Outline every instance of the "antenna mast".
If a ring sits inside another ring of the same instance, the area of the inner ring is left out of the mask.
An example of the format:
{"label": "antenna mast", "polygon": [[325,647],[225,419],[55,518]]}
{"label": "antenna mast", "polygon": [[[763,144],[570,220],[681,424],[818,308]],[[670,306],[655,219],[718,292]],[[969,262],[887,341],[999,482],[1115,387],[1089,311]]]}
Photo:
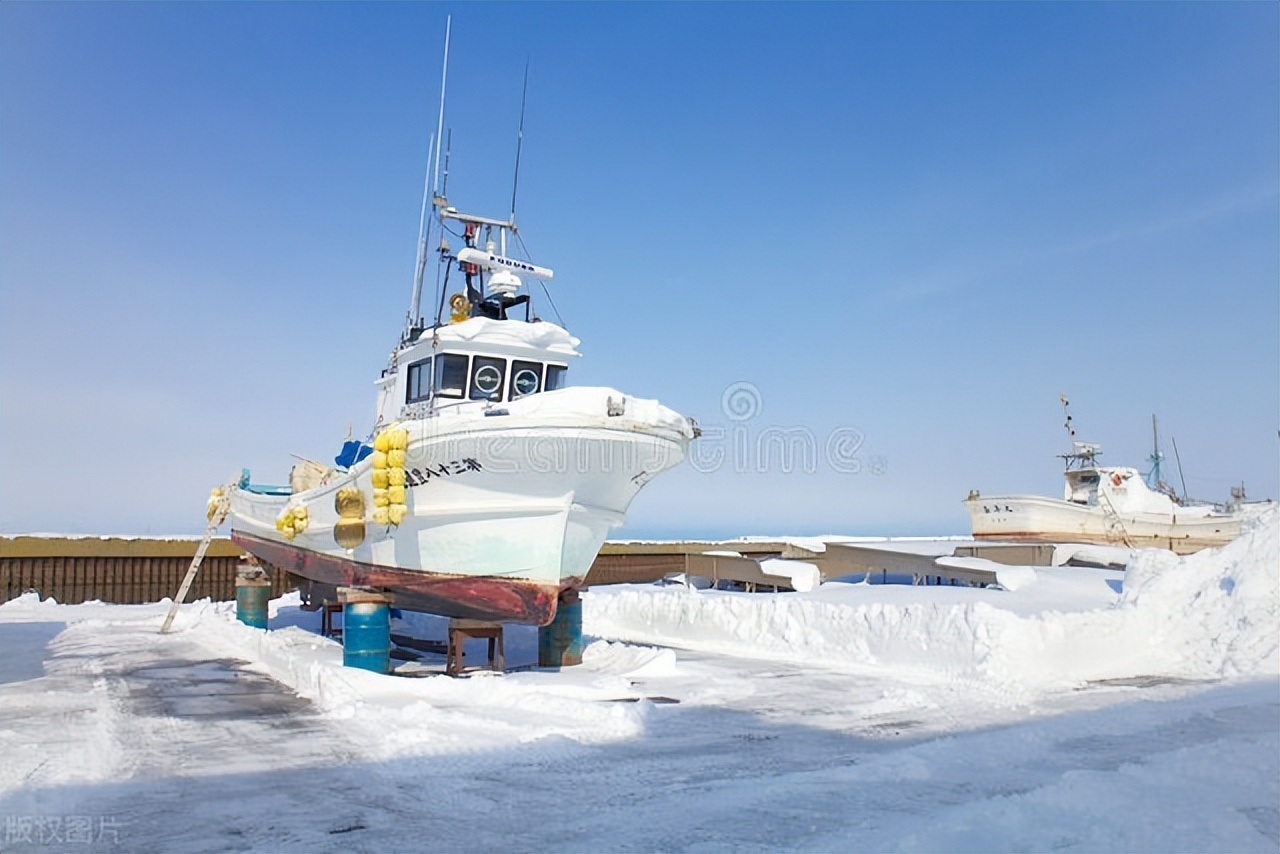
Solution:
{"label": "antenna mast", "polygon": [[1072,449],[1067,453],[1059,455],[1064,461],[1068,470],[1075,464],[1081,467],[1092,466],[1096,463],[1096,457],[1101,453],[1100,446],[1090,443],[1079,442],[1075,439],[1076,433],[1073,424],[1073,419],[1069,412],[1069,402],[1064,394],[1060,394],[1060,401],[1065,415],[1064,426],[1068,434]]}
{"label": "antenna mast", "polygon": [[1069,401],[1064,394],[1060,394],[1060,402],[1062,406],[1064,414],[1064,426],[1068,434],[1071,445],[1071,450],[1074,451],[1075,435],[1075,431],[1072,422],[1072,417],[1069,412]]}
{"label": "antenna mast", "polygon": [[417,251],[411,304],[406,319],[406,330],[412,329],[420,316],[420,303],[426,259],[426,248],[430,221],[425,216],[428,198],[434,140],[433,136],[428,148],[428,157],[424,177],[424,188],[420,215]]}
{"label": "antenna mast", "polygon": [[420,304],[427,254],[426,246],[428,241],[430,226],[430,222],[425,215],[428,199],[428,191],[433,197],[439,180],[439,160],[444,108],[445,86],[447,71],[451,24],[451,15],[446,19],[446,33],[437,131],[432,135],[428,149],[428,159],[420,217],[418,240],[413,289],[410,308],[407,317],[406,330],[412,329],[420,316]]}
{"label": "antenna mast", "polygon": [[1151,470],[1148,476],[1149,486],[1154,489],[1161,489],[1162,478],[1161,464],[1164,458],[1159,449],[1157,421],[1157,416],[1153,413],[1152,418],[1153,446],[1153,451],[1149,459],[1152,464]]}
{"label": "antenna mast", "polygon": [[449,175],[449,166],[451,154],[451,138],[452,132],[450,129],[446,136],[446,144],[444,156],[444,162],[443,179],[440,189],[440,195],[447,196],[447,183]]}
{"label": "antenna mast", "polygon": [[1184,502],[1188,498],[1186,485],[1180,460],[1180,456],[1176,442],[1176,437],[1171,437],[1171,440],[1175,455],[1175,460],[1177,464],[1182,490],[1182,496]]}

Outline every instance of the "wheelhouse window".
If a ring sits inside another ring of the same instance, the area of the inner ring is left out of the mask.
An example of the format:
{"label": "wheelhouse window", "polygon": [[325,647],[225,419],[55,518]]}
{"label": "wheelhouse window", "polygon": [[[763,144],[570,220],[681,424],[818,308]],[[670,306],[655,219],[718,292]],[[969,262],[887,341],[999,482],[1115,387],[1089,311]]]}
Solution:
{"label": "wheelhouse window", "polygon": [[430,382],[432,359],[428,359],[409,365],[407,375],[408,381],[406,395],[406,403],[413,403],[430,398],[431,387]]}
{"label": "wheelhouse window", "polygon": [[477,356],[473,358],[471,373],[471,382],[470,399],[477,400],[496,400],[501,398],[504,381],[506,363],[504,359]]}
{"label": "wheelhouse window", "polygon": [[522,397],[541,391],[543,365],[539,362],[517,361],[512,361],[509,399],[513,400]]}
{"label": "wheelhouse window", "polygon": [[546,372],[546,379],[544,385],[545,391],[553,391],[565,387],[566,383],[567,366],[561,365],[547,365]]}
{"label": "wheelhouse window", "polygon": [[456,398],[464,398],[467,381],[468,357],[460,354],[444,354],[436,357],[434,380],[434,393],[437,397]]}

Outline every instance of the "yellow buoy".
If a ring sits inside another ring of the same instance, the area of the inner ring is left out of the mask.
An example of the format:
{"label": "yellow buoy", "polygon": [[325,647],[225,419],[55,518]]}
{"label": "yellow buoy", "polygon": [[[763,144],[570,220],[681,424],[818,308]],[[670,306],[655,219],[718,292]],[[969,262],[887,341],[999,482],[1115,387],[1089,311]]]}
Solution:
{"label": "yellow buoy", "polygon": [[[387,482],[385,485],[394,486],[404,486],[406,482],[406,474],[403,468],[387,469],[385,473],[385,478]],[[375,480],[375,486],[379,486]]]}
{"label": "yellow buoy", "polygon": [[335,494],[335,509],[341,518],[334,526],[333,533],[335,542],[344,548],[352,549],[361,544],[365,537],[365,498],[363,493],[358,487],[344,487]]}
{"label": "yellow buoy", "polygon": [[211,522],[217,513],[223,494],[221,487],[216,487],[211,490],[207,505],[207,520]]}
{"label": "yellow buoy", "polygon": [[393,449],[386,454],[386,463],[385,467],[390,468],[403,468],[405,463],[406,455],[404,449]]}
{"label": "yellow buoy", "polygon": [[389,484],[392,477],[396,472],[400,472],[403,478],[403,470],[374,469],[371,473],[372,486],[376,489],[385,489]]}
{"label": "yellow buoy", "polygon": [[335,510],[343,519],[363,518],[365,510],[365,500],[364,495],[358,487],[345,487],[337,491],[335,498]]}
{"label": "yellow buoy", "polygon": [[344,548],[352,549],[360,545],[365,537],[365,523],[363,519],[344,518],[339,520],[334,527],[334,539],[336,543]]}
{"label": "yellow buoy", "polygon": [[391,524],[398,525],[402,523],[406,517],[408,510],[406,505],[402,504],[392,504],[387,509]]}
{"label": "yellow buoy", "polygon": [[375,507],[372,513],[372,521],[377,525],[385,526],[391,524],[390,520],[388,507]]}

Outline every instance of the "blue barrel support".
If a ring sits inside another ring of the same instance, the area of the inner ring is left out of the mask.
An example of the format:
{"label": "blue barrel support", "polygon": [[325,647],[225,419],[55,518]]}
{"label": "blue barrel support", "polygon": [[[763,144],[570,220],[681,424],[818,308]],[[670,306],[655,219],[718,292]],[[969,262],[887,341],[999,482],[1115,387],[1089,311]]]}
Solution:
{"label": "blue barrel support", "polygon": [[538,663],[540,667],[561,667],[581,664],[583,651],[582,620],[582,605],[576,588],[560,592],[555,616],[550,624],[540,627],[538,631]]}
{"label": "blue barrel support", "polygon": [[236,616],[238,621],[248,626],[263,629],[268,629],[268,603],[270,599],[271,585],[260,568],[255,567],[238,569],[236,581]]}
{"label": "blue barrel support", "polygon": [[391,597],[380,593],[349,588],[339,588],[339,598],[343,605],[343,628],[342,633],[344,666],[385,674],[390,672],[390,627],[389,604]]}

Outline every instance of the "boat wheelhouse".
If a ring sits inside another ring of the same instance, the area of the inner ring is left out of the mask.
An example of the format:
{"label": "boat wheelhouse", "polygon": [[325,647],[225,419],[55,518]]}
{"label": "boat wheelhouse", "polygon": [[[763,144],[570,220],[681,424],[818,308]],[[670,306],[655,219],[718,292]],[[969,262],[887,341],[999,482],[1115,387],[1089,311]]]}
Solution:
{"label": "boat wheelhouse", "polygon": [[423,417],[429,412],[471,401],[481,401],[492,404],[514,402],[530,395],[567,388],[570,361],[579,358],[578,340],[553,323],[468,318],[464,321],[424,331],[420,338],[397,352],[397,365],[389,368],[377,382],[378,418],[385,423],[405,418]]}

